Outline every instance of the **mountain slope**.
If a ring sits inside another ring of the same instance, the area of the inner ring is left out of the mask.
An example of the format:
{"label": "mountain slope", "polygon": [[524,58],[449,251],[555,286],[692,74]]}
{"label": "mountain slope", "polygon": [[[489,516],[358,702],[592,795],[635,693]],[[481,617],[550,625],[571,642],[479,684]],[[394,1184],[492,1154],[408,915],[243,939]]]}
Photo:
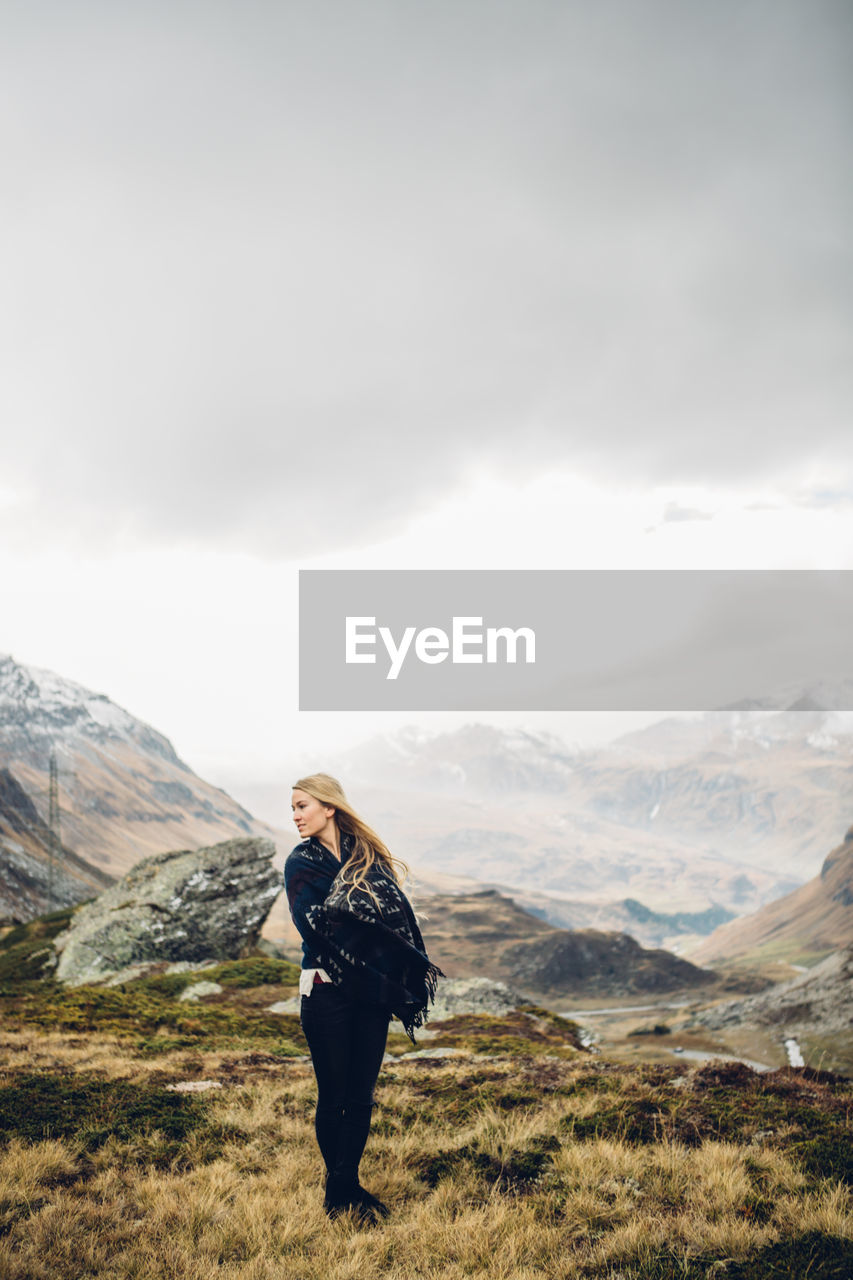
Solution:
{"label": "mountain slope", "polygon": [[701,963],[758,953],[775,956],[820,954],[853,944],[853,826],[842,841],[825,859],[819,875],[798,889],[749,916],[725,924],[691,952],[691,957]]}
{"label": "mountain slope", "polygon": [[695,1021],[711,1028],[718,1029],[746,1024],[781,1027],[788,1031],[800,1031],[803,1027],[826,1035],[849,1034],[853,1028],[853,945],[832,953],[823,961],[805,972],[760,994],[745,999],[716,1005],[695,1015]]}
{"label": "mountain slope", "polygon": [[49,852],[49,830],[26,793],[8,769],[0,769],[0,917],[22,921],[30,919],[48,909],[70,905],[99,893],[113,882],[112,878],[65,847],[53,868],[53,881],[50,885]]}
{"label": "mountain slope", "polygon": [[227,794],[198,777],[177,755],[168,739],[103,696],[48,671],[24,666],[10,657],[0,657],[0,765],[11,771],[45,817],[50,752],[54,749],[58,760],[62,842],[111,876],[121,875],[147,854],[210,845],[232,837],[275,834],[267,824],[258,821]]}

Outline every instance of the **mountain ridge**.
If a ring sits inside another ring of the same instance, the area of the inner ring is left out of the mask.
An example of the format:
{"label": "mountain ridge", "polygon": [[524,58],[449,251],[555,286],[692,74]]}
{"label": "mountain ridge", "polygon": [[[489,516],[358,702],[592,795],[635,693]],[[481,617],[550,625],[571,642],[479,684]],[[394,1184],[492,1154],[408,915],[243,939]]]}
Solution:
{"label": "mountain ridge", "polygon": [[826,954],[838,948],[853,945],[853,825],[847,831],[842,841],[827,855],[817,876],[791,893],[770,903],[754,914],[731,921],[713,932],[703,943],[691,949],[691,958],[703,962],[772,951],[812,955]]}
{"label": "mountain ridge", "polygon": [[333,769],[360,793],[396,849],[425,869],[468,872],[487,882],[583,899],[637,899],[655,913],[702,913],[720,908],[742,915],[797,887],[813,874],[853,802],[853,718],[839,712],[716,712],[689,719],[666,719],[600,748],[571,747],[554,735],[474,724],[439,734],[410,728],[374,738],[333,762]]}
{"label": "mountain ridge", "polygon": [[664,950],[643,948],[631,937],[623,933],[590,929],[562,930],[531,914],[510,897],[492,889],[448,897],[439,895],[418,899],[418,913],[429,956],[451,977],[487,976],[522,990],[538,999],[555,1000],[580,993],[602,997],[669,992],[712,984],[718,976]]}
{"label": "mountain ridge", "polygon": [[[207,846],[222,840],[253,835],[282,839],[280,833],[257,819],[220,788],[204,781],[180,758],[168,738],[109,699],[43,668],[25,666],[7,655],[0,655],[0,765],[10,772],[45,821],[50,755],[55,752],[58,766],[61,831],[64,846],[109,878],[120,876],[144,856],[176,849]],[[47,856],[36,845],[29,852],[38,860]],[[46,901],[29,905],[46,910]]]}

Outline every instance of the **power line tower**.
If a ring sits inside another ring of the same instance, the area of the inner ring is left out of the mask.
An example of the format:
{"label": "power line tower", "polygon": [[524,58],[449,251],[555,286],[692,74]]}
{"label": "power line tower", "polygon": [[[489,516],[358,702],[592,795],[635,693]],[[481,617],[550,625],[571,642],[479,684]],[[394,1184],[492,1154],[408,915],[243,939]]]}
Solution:
{"label": "power line tower", "polygon": [[47,892],[48,914],[54,911],[55,876],[61,854],[60,815],[58,785],[58,767],[55,751],[51,750],[49,765],[49,808],[48,831],[48,877]]}

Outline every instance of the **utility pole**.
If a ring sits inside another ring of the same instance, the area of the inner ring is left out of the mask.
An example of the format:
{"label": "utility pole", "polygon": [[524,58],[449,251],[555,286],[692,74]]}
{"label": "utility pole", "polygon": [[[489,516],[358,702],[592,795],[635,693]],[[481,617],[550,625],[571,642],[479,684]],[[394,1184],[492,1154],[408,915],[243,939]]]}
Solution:
{"label": "utility pole", "polygon": [[51,749],[49,767],[48,878],[47,893],[48,915],[55,909],[54,895],[55,889],[55,876],[61,854],[60,819],[58,784],[58,769],[55,751]]}

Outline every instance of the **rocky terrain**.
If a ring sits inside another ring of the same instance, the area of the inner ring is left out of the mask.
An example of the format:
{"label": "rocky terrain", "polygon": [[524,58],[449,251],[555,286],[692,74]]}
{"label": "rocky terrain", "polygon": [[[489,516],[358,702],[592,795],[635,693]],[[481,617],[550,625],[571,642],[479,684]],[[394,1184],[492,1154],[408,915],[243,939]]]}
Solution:
{"label": "rocky terrain", "polygon": [[[106,698],[50,672],[24,665],[7,656],[0,656],[0,766],[9,771],[33,802],[42,820],[46,819],[49,758],[52,749],[58,758],[62,840],[67,848],[111,878],[124,873],[141,858],[157,852],[206,845],[230,838],[258,835],[268,837],[277,835],[222,791],[199,778],[178,756],[168,739]],[[38,876],[35,872],[26,910],[37,913],[47,908],[38,891]],[[8,878],[10,861],[6,856],[0,863],[0,886]],[[25,848],[39,863],[44,855],[36,843]],[[6,894],[15,892],[11,881]]]}
{"label": "rocky terrain", "polygon": [[826,1036],[853,1035],[853,945],[834,953],[809,970],[758,995],[717,1005],[696,1015],[694,1021],[713,1030],[745,1025],[776,1026],[783,1033],[799,1034],[811,1032]]}
{"label": "rocky terrain", "polygon": [[797,890],[769,904],[757,913],[724,925],[690,953],[700,963],[746,956],[754,958],[803,958],[811,960],[836,948],[853,944],[853,826],[840,844],[827,856],[818,875]]}
{"label": "rocky terrain", "polygon": [[[812,858],[813,842],[848,801],[853,743],[845,717],[813,709],[799,712],[731,712],[657,724],[602,751],[578,752],[553,736],[472,726],[452,734],[404,733],[376,742],[340,764],[349,789],[394,850],[414,865],[416,904],[436,921],[432,943],[451,973],[485,974],[541,994],[666,992],[707,982],[701,971],[675,957],[720,922],[790,890]],[[146,857],[248,837],[282,836],[274,865],[279,869],[295,838],[261,824],[220,790],[196,777],[163,736],[101,696],[54,675],[3,658],[0,669],[0,914],[29,919],[45,909],[47,765],[51,749],[59,757],[64,853],[57,875],[56,905],[91,897]],[[850,859],[841,849],[816,882],[767,909],[767,947],[787,945],[786,911],[807,934],[809,961],[849,939]],[[295,955],[298,946],[281,893],[263,922],[263,937]],[[736,920],[717,933],[712,948],[694,953],[701,963],[731,958],[740,925]],[[478,922],[477,884],[495,888],[491,924]],[[375,791],[357,781],[379,776],[397,788]]]}
{"label": "rocky terrain", "polygon": [[[633,932],[644,945],[682,948],[729,915],[743,915],[794,889],[812,873],[843,819],[853,788],[853,735],[844,714],[815,710],[710,713],[694,720],[667,720],[601,749],[580,751],[553,735],[472,725],[444,735],[411,730],[373,740],[333,765],[394,850],[416,867],[421,877],[455,876],[506,889],[557,926]],[[59,676],[0,657],[0,760],[29,794],[43,819],[46,814],[47,764],[51,748],[59,755],[63,842],[87,862],[117,876],[147,854],[256,833],[279,840],[282,859],[294,840],[255,818],[231,798],[192,773],[163,735],[99,695]],[[276,908],[267,927],[271,938],[284,915]],[[279,808],[286,823],[286,787]]]}
{"label": "rocky terrain", "polygon": [[[66,985],[107,981],[113,983],[138,977],[153,965],[180,962],[194,965],[239,956],[258,942],[262,925],[281,891],[280,876],[272,861],[276,846],[266,839],[246,838],[191,851],[172,851],[145,858],[95,899],[75,909],[68,929],[55,938],[56,979]],[[419,901],[419,916],[429,954],[451,979],[490,979],[518,989],[528,998],[560,999],[570,995],[618,996],[700,988],[714,982],[716,975],[662,950],[646,950],[627,935],[589,930],[571,932],[557,929],[496,891],[485,890],[465,895],[433,896]]]}

